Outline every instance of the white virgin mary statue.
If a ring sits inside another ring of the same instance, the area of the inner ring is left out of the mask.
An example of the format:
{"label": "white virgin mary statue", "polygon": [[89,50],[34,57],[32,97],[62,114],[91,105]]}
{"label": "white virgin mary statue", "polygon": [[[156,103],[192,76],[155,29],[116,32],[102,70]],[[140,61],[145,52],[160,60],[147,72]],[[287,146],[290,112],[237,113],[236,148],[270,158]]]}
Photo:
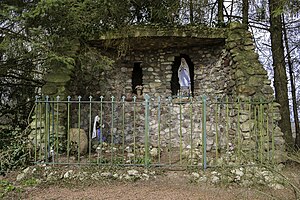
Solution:
{"label": "white virgin mary statue", "polygon": [[178,75],[180,87],[182,89],[190,89],[191,82],[190,79],[190,74],[188,65],[185,59],[183,58],[181,58],[181,64],[178,70]]}

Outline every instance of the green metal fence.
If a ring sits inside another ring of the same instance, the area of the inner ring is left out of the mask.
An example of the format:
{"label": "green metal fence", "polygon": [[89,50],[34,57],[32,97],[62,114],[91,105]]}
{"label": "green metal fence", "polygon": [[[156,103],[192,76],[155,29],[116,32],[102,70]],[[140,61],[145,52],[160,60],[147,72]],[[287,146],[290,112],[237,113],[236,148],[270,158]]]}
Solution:
{"label": "green metal fence", "polygon": [[[48,96],[44,98],[36,98],[35,114],[33,123],[31,136],[34,148],[34,163],[65,164],[80,164],[109,165],[113,166],[118,165],[182,167],[196,167],[205,169],[212,166],[227,165],[237,165],[269,162],[274,163],[275,141],[275,133],[276,123],[273,110],[273,102],[255,101],[248,99],[234,99],[230,97],[216,98],[209,98],[205,96],[197,97],[155,98],[145,95],[145,99],[139,99],[135,97],[131,99],[111,97],[108,101],[103,97],[97,98],[89,97],[86,101],[80,96],[74,100],[69,97],[64,101],[58,97],[52,99]],[[92,138],[95,121],[95,116],[99,117],[97,121],[99,125],[96,130],[98,134],[96,138]]]}

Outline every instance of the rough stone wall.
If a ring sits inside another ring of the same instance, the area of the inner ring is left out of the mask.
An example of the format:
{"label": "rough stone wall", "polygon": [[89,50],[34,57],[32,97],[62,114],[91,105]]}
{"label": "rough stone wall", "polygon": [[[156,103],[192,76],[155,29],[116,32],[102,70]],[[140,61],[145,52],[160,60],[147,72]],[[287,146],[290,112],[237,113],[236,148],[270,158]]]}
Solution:
{"label": "rough stone wall", "polygon": [[271,82],[268,78],[267,73],[258,59],[258,55],[255,51],[252,34],[246,30],[244,26],[238,23],[232,23],[229,28],[228,36],[226,40],[226,47],[230,61],[229,64],[232,71],[233,89],[234,93],[233,94],[242,98],[245,97],[252,97],[257,100],[261,99],[266,100],[272,100],[274,92],[271,86],[270,87]]}
{"label": "rough stone wall", "polygon": [[205,94],[213,96],[217,94],[222,94],[226,93],[226,89],[227,83],[230,79],[229,72],[229,66],[225,67],[222,64],[223,60],[222,59],[225,51],[223,46],[215,46],[211,47],[196,47],[181,49],[163,49],[148,51],[129,51],[124,60],[128,62],[119,62],[117,65],[123,74],[123,78],[126,78],[125,85],[124,83],[119,85],[120,88],[118,94],[129,95],[132,91],[132,71],[134,62],[141,62],[141,66],[143,71],[143,93],[155,97],[161,96],[162,98],[166,98],[172,95],[171,90],[172,66],[174,64],[175,56],[179,56],[182,54],[188,55],[194,65],[194,95],[197,96]]}
{"label": "rough stone wall", "polygon": [[[228,111],[223,97],[227,96],[239,98],[239,101],[260,100],[264,102],[273,100],[273,90],[268,79],[266,71],[258,60],[258,56],[255,52],[251,33],[238,23],[233,23],[227,30],[227,38],[224,45],[200,46],[195,45],[188,48],[168,48],[160,49],[156,47],[152,49],[130,49],[121,58],[116,59],[115,66],[112,70],[107,71],[92,77],[93,83],[81,87],[90,89],[85,94],[77,93],[87,99],[89,95],[94,96],[93,100],[99,100],[100,95],[104,96],[103,100],[108,101],[104,103],[102,113],[100,113],[99,104],[92,104],[92,118],[87,117],[90,111],[88,104],[81,107],[81,128],[85,129],[86,133],[90,132],[91,122],[96,114],[101,114],[104,126],[103,131],[109,142],[112,133],[114,142],[119,143],[124,139],[127,143],[136,142],[144,143],[145,110],[143,97],[138,97],[135,104],[133,103],[132,84],[132,73],[135,62],[140,62],[143,75],[143,94],[150,94],[150,141],[152,145],[157,146],[159,140],[161,146],[171,145],[186,148],[191,145],[197,145],[201,144],[203,118],[201,99],[193,99],[183,104],[178,104],[178,99],[168,100],[171,95],[172,66],[176,57],[182,54],[187,55],[191,60],[194,66],[194,96],[198,97],[202,95],[207,95],[207,118],[206,122],[207,138],[207,150],[211,151],[217,148],[228,148],[228,144],[238,144],[242,150],[252,151],[260,147],[262,151],[270,150],[271,143],[275,143],[277,158],[284,150],[284,143],[280,129],[276,124],[280,117],[278,104],[272,102],[261,107],[255,105],[239,104],[235,98],[231,99],[232,104],[228,105]],[[78,127],[78,110],[74,104],[71,115],[72,128]],[[115,103],[112,108],[111,96],[115,97]],[[223,98],[223,104],[213,104]],[[73,95],[77,92],[75,89],[76,83],[73,87]],[[161,97],[161,105],[157,101],[157,97]],[[53,85],[51,80],[46,84]],[[257,145],[258,141],[264,142]],[[123,95],[125,98],[121,103]],[[263,122],[258,120],[264,118]],[[257,136],[258,127],[260,131]],[[77,80],[78,84],[83,84]]]}
{"label": "rough stone wall", "polygon": [[[268,102],[268,104],[263,104],[261,116],[253,110],[247,110],[247,108],[241,108],[239,115],[244,116],[249,116],[240,121],[240,125],[246,146],[254,146],[254,144],[257,140],[262,141],[261,148],[266,152],[270,146],[272,142],[274,142],[275,150],[274,154],[277,161],[285,158],[282,153],[285,152],[285,147],[283,138],[283,134],[277,124],[280,119],[280,115],[279,110],[281,106],[277,103],[273,102],[274,96],[273,88],[270,86],[271,82],[268,78],[267,73],[258,59],[258,55],[255,50],[252,34],[241,24],[237,23],[231,23],[229,29],[226,41],[226,49],[228,53],[229,63],[232,75],[231,87],[232,85],[233,96],[239,97],[241,101],[252,100],[258,102]],[[254,131],[259,117],[263,118],[263,121],[269,118],[269,121],[262,124],[260,128],[261,134],[254,137],[249,135],[250,132]],[[234,120],[237,121],[236,117]]]}

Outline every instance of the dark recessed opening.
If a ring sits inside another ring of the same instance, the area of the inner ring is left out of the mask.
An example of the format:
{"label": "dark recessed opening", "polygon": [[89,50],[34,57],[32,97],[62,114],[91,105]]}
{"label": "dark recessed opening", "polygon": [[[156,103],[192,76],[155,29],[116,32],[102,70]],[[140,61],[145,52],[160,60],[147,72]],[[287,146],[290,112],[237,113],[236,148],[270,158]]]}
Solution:
{"label": "dark recessed opening", "polygon": [[185,59],[187,63],[189,68],[191,84],[191,88],[192,96],[194,95],[194,65],[191,60],[189,56],[185,54],[180,54],[180,56],[175,56],[174,63],[173,61],[172,67],[172,71],[171,86],[172,96],[174,95],[178,95],[178,92],[180,88],[179,80],[178,75],[178,70],[181,63],[181,58],[183,58]]}
{"label": "dark recessed opening", "polygon": [[143,84],[143,75],[141,66],[141,62],[135,62],[134,65],[132,75],[132,93],[137,94],[137,91],[136,86],[140,85],[141,87]]}

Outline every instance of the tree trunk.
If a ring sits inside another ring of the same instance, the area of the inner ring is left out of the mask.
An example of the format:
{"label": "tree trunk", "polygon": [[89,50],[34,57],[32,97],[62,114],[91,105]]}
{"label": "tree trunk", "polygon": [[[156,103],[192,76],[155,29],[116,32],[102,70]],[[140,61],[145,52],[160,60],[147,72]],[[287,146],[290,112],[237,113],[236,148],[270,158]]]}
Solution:
{"label": "tree trunk", "polygon": [[284,58],[284,51],[282,35],[282,22],[281,15],[276,14],[276,12],[281,6],[279,0],[269,0],[270,23],[271,45],[274,73],[274,78],[275,96],[276,100],[281,106],[280,110],[281,118],[279,122],[279,126],[284,135],[284,138],[288,149],[293,148],[293,141],[291,128],[290,117],[289,102],[288,100],[287,77]]}
{"label": "tree trunk", "polygon": [[247,0],[243,0],[243,5],[242,9],[243,17],[242,15],[243,21],[242,20],[243,24],[247,26],[247,30],[248,28],[248,17],[249,19],[248,15],[249,17],[248,11],[249,13],[249,1]]}
{"label": "tree trunk", "polygon": [[224,23],[223,7],[224,0],[218,0],[218,24],[220,25]]}
{"label": "tree trunk", "polygon": [[189,8],[190,12],[190,23],[193,24],[194,22],[194,9],[193,0],[189,0],[189,6],[190,10]]}
{"label": "tree trunk", "polygon": [[283,29],[285,45],[287,54],[287,58],[289,70],[289,75],[291,87],[292,99],[293,110],[295,126],[296,137],[295,144],[295,149],[298,150],[300,149],[300,131],[299,122],[297,105],[296,94],[296,89],[294,79],[294,71],[293,66],[291,60],[290,51],[288,41],[287,33],[285,23],[284,17],[282,14],[283,24]]}

